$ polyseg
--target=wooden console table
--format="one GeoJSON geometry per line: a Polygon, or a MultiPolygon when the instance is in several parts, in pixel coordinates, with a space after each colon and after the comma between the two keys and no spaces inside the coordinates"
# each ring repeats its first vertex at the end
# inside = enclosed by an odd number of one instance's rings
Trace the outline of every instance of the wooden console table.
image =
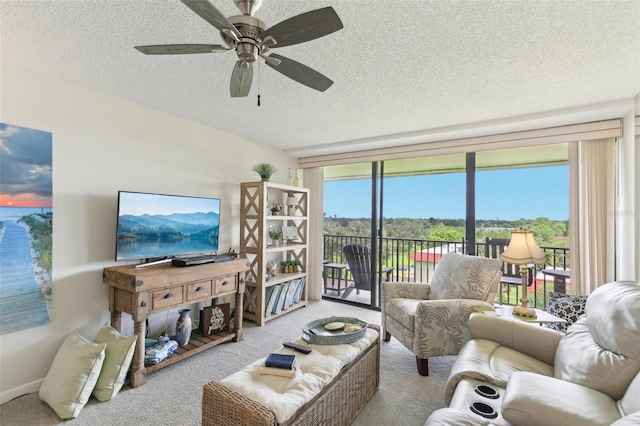
{"type": "Polygon", "coordinates": [[[111,313],[111,325],[120,332],[122,311],[131,314],[134,324],[134,333],[138,336],[136,348],[130,370],[130,387],[142,386],[146,381],[146,374],[174,363],[211,347],[230,340],[239,341],[243,339],[242,323],[243,319],[243,296],[245,289],[245,275],[249,268],[246,258],[238,258],[231,261],[184,267],[174,267],[167,263],[140,268],[131,265],[103,268],[103,282],[109,285],[109,309],[111,313]],[[205,335],[194,330],[189,344],[179,347],[177,351],[159,364],[144,366],[146,318],[152,314],[235,293],[235,314],[232,330],[212,335],[205,335]]]}

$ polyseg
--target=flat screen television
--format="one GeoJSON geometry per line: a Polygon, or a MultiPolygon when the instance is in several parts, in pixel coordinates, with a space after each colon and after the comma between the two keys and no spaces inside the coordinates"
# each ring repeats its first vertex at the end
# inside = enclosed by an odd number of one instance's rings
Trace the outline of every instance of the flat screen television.
{"type": "Polygon", "coordinates": [[[118,196],[117,231],[115,260],[143,260],[148,261],[197,254],[213,254],[218,250],[220,221],[220,199],[188,196],[119,191],[118,196]]]}

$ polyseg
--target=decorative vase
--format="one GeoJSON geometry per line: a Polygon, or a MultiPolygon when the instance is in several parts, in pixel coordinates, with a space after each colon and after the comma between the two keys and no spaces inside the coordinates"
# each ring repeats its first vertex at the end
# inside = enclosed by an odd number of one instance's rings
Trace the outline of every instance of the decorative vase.
{"type": "Polygon", "coordinates": [[[293,186],[299,186],[298,171],[298,169],[295,169],[293,181],[293,186]]]}
{"type": "Polygon", "coordinates": [[[176,335],[175,339],[177,343],[181,346],[188,344],[190,337],[192,328],[192,324],[191,319],[189,315],[191,309],[182,309],[178,311],[179,317],[176,323],[176,335]]]}

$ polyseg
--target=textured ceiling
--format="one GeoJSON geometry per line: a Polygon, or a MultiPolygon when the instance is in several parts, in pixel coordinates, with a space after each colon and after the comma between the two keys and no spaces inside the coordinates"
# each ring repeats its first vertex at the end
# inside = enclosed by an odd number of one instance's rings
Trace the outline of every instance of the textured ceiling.
{"type": "MultiPolygon", "coordinates": [[[[566,115],[566,121],[608,117],[640,91],[640,1],[553,1],[549,0],[509,1],[346,0],[318,1],[266,0],[255,16],[270,26],[297,14],[331,5],[342,19],[345,29],[314,41],[273,51],[305,64],[335,81],[324,94],[296,83],[262,64],[255,69],[254,85],[248,98],[229,98],[229,81],[236,58],[234,52],[199,55],[146,56],[135,50],[134,45],[182,43],[222,44],[218,31],[178,1],[160,0],[18,0],[0,0],[0,43],[2,61],[179,116],[282,149],[295,156],[338,151],[346,147],[371,148],[401,142],[422,142],[479,128],[509,128],[544,118],[551,125],[549,117],[566,115]],[[262,105],[257,107],[258,88],[262,105]]],[[[240,14],[232,0],[211,0],[225,16],[240,14]]]]}

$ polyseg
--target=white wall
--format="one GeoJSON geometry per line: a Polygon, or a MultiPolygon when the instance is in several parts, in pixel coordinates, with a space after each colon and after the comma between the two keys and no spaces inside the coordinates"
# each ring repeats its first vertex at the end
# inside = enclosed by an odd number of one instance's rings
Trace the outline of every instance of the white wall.
{"type": "MultiPolygon", "coordinates": [[[[288,167],[296,167],[296,161],[277,150],[180,118],[3,64],[0,69],[0,122],[50,132],[53,136],[53,298],[50,324],[0,336],[0,404],[24,393],[37,391],[65,337],[76,329],[91,341],[101,325],[109,320],[107,285],[102,283],[102,268],[114,265],[117,190],[220,197],[222,201],[220,250],[232,247],[237,251],[239,240],[239,183],[259,179],[250,169],[257,162],[272,162],[280,171],[271,180],[285,184],[288,167]]],[[[164,313],[156,316],[151,328],[162,329],[168,317],[164,313]]],[[[130,316],[123,313],[123,331],[129,334],[133,331],[130,316]]],[[[168,322],[174,324],[178,314],[170,310],[168,322]]]]}

